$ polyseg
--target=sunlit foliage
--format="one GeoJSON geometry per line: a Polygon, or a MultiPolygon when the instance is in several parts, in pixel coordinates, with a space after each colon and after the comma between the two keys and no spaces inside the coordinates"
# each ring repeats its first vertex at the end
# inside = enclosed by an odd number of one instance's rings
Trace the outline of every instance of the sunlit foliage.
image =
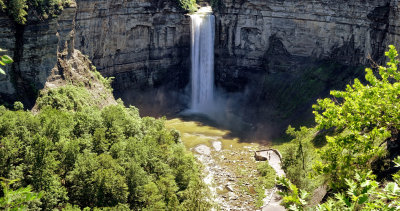
{"type": "Polygon", "coordinates": [[[0,5],[1,9],[9,14],[13,19],[13,20],[19,24],[25,24],[27,20],[28,13],[34,16],[39,20],[44,20],[53,17],[57,15],[62,11],[64,6],[68,5],[71,2],[68,0],[0,0],[0,5]]]}
{"type": "Polygon", "coordinates": [[[20,180],[14,184],[14,188],[32,186],[32,191],[43,193],[39,203],[28,205],[33,209],[41,208],[46,210],[63,207],[70,209],[90,207],[128,207],[135,210],[192,210],[202,206],[206,211],[210,206],[206,187],[201,179],[200,170],[193,155],[187,152],[180,140],[178,132],[164,128],[164,119],[156,119],[148,117],[140,118],[137,108],[131,107],[127,108],[120,104],[106,107],[102,109],[88,105],[83,101],[87,97],[82,90],[69,87],[61,87],[54,90],[43,98],[38,100],[41,104],[41,111],[37,114],[22,110],[19,104],[15,112],[0,106],[0,177],[20,180]]]}
{"type": "MultiPolygon", "coordinates": [[[[335,196],[330,198],[326,202],[315,208],[319,210],[397,210],[400,203],[400,172],[392,175],[394,182],[390,182],[383,186],[376,181],[376,177],[371,171],[373,161],[386,155],[386,143],[393,141],[398,141],[400,126],[400,77],[398,54],[394,46],[389,46],[389,51],[385,54],[389,60],[386,66],[379,66],[376,72],[369,68],[366,69],[366,85],[356,79],[352,85],[348,85],[345,91],[331,91],[332,98],[326,98],[318,101],[313,107],[318,130],[333,129],[334,133],[326,137],[327,141],[326,145],[319,150],[320,160],[314,164],[314,169],[317,174],[323,175],[329,186],[331,194],[335,196]]],[[[306,192],[298,190],[297,186],[287,181],[282,180],[281,184],[287,188],[282,193],[286,207],[292,210],[302,210],[308,208],[305,200],[306,192]]],[[[296,133],[296,140],[303,139],[300,132],[296,133]]],[[[399,157],[395,162],[399,165],[399,157]]]]}

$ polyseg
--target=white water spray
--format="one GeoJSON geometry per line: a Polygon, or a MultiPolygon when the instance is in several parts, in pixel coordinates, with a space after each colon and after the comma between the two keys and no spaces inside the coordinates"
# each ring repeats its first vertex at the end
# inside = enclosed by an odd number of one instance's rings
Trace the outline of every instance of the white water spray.
{"type": "Polygon", "coordinates": [[[191,110],[195,112],[206,113],[212,106],[214,98],[214,47],[215,25],[215,17],[210,13],[212,12],[211,7],[203,7],[196,13],[190,16],[191,18],[191,34],[192,38],[191,47],[192,79],[192,91],[191,110]]]}

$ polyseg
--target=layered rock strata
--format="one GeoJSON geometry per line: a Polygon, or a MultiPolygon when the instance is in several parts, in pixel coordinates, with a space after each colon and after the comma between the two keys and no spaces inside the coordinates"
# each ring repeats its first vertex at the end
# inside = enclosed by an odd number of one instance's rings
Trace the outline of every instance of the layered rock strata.
{"type": "Polygon", "coordinates": [[[292,72],[304,68],[305,58],[315,60],[321,60],[325,59],[345,65],[363,65],[368,64],[368,57],[379,61],[385,50],[388,43],[395,43],[398,39],[398,28],[397,24],[398,8],[398,0],[358,0],[354,1],[340,0],[333,1],[321,0],[306,1],[288,0],[283,1],[271,0],[221,0],[216,16],[217,22],[216,55],[217,81],[229,87],[235,79],[238,85],[249,80],[249,73],[273,73],[285,71],[292,72]],[[227,85],[224,81],[229,81],[227,85]]]}
{"type": "Polygon", "coordinates": [[[57,18],[45,21],[33,21],[23,26],[16,24],[8,17],[4,13],[0,14],[0,47],[8,51],[5,53],[13,57],[14,63],[5,67],[7,74],[0,76],[0,88],[2,95],[1,101],[23,100],[27,107],[32,106],[39,90],[43,88],[53,68],[57,67],[57,58],[70,56],[73,52],[74,48],[73,46],[75,25],[74,25],[76,10],[76,5],[72,4],[67,8],[57,18]]]}
{"type": "Polygon", "coordinates": [[[177,1],[163,1],[159,0],[151,1],[135,0],[131,1],[99,0],[95,1],[79,0],[76,18],[76,38],[75,47],[80,50],[90,58],[103,75],[115,77],[114,87],[117,91],[132,88],[138,88],[151,87],[173,81],[179,84],[188,82],[190,50],[190,18],[184,15],[184,11],[178,9],[177,1]]]}
{"type": "Polygon", "coordinates": [[[18,25],[4,13],[0,13],[0,47],[7,50],[7,54],[13,57],[15,62],[11,65],[5,67],[7,74],[0,77],[0,89],[3,101],[23,100],[26,104],[34,104],[33,100],[37,96],[38,90],[42,89],[53,68],[57,65],[58,58],[63,55],[65,50],[69,56],[76,49],[80,50],[92,60],[97,69],[105,76],[116,77],[113,86],[117,91],[149,87],[153,87],[170,82],[175,86],[186,86],[189,77],[190,33],[190,18],[180,9],[175,0],[164,1],[158,0],[150,1],[136,0],[132,1],[118,0],[98,0],[94,1],[82,0],[73,1],[57,18],[43,21],[31,20],[36,18],[28,17],[28,22],[25,26],[18,25]]]}
{"type": "MultiPolygon", "coordinates": [[[[330,1],[324,0],[303,1],[291,0],[219,0],[212,3],[219,8],[215,12],[216,18],[215,69],[216,83],[226,90],[235,91],[252,90],[247,96],[265,101],[267,97],[273,105],[282,101],[271,95],[292,95],[284,92],[289,85],[294,90],[300,90],[293,81],[307,80],[312,82],[316,76],[317,86],[321,80],[324,84],[321,90],[329,90],[332,76],[339,78],[354,77],[350,71],[344,72],[340,67],[334,72],[324,75],[325,71],[319,74],[316,67],[322,61],[347,66],[369,65],[369,57],[378,62],[382,62],[382,56],[387,44],[396,44],[399,40],[400,28],[399,24],[400,14],[398,0],[357,0],[353,1],[341,0],[330,1]],[[311,79],[302,76],[311,72],[311,79]]],[[[103,75],[116,77],[113,87],[118,92],[170,84],[175,88],[183,88],[189,82],[190,70],[190,18],[180,9],[175,0],[78,0],[65,10],[57,18],[41,22],[31,21],[25,26],[18,26],[4,14],[0,14],[0,47],[5,48],[15,60],[14,64],[6,67],[7,75],[0,77],[0,88],[3,100],[10,98],[29,98],[42,88],[61,53],[65,51],[70,55],[74,48],[81,50],[94,64],[103,75]]],[[[321,93],[314,92],[309,95],[317,96],[321,93]]]]}

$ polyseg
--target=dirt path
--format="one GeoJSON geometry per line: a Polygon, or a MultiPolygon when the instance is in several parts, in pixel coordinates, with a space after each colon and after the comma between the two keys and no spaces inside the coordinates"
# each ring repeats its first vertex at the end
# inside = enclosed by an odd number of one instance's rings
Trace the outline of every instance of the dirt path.
{"type": "MultiPolygon", "coordinates": [[[[285,210],[285,208],[279,204],[282,202],[280,195],[276,192],[278,191],[276,187],[273,187],[275,188],[265,190],[265,196],[266,196],[263,201],[264,202],[263,204],[262,211],[278,211],[285,210]]],[[[277,176],[285,176],[285,174],[282,168],[281,167],[281,156],[278,151],[271,150],[267,150],[269,151],[260,152],[261,156],[266,157],[268,160],[269,165],[274,169],[277,174],[277,176]]]]}

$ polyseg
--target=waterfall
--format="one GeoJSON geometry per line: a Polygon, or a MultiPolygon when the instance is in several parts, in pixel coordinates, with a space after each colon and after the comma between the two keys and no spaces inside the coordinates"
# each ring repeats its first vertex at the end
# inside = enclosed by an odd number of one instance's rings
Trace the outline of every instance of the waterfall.
{"type": "Polygon", "coordinates": [[[191,111],[205,113],[212,106],[214,95],[214,46],[215,24],[215,19],[211,12],[211,7],[202,7],[197,13],[190,16],[191,18],[191,62],[192,66],[191,75],[192,79],[191,84],[192,95],[191,104],[191,111]]]}

